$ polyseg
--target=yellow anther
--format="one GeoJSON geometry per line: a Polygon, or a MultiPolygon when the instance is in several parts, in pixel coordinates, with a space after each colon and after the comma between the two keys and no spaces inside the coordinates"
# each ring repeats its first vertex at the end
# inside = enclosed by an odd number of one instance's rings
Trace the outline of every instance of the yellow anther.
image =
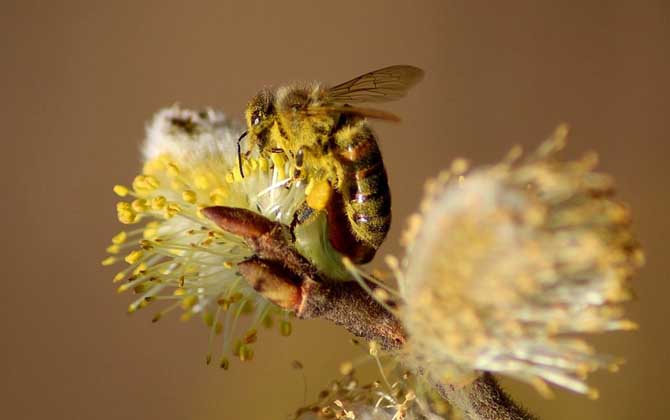
{"type": "Polygon", "coordinates": [[[195,204],[197,200],[197,195],[194,191],[190,190],[187,190],[182,192],[182,199],[186,202],[191,204],[195,204]]]}
{"type": "Polygon", "coordinates": [[[250,159],[248,160],[249,164],[249,167],[252,172],[256,170],[258,168],[258,164],[256,160],[257,159],[250,159]]]}
{"type": "Polygon", "coordinates": [[[114,276],[113,281],[115,283],[124,279],[125,277],[125,273],[123,272],[119,272],[114,276]]]}
{"type": "Polygon", "coordinates": [[[222,188],[219,187],[214,190],[210,193],[210,199],[213,204],[218,205],[224,205],[225,203],[225,199],[228,195],[227,191],[222,188]]]}
{"type": "Polygon", "coordinates": [[[146,271],[147,267],[147,264],[143,262],[142,261],[133,271],[133,275],[138,275],[142,272],[146,271]]]}
{"type": "Polygon", "coordinates": [[[179,175],[180,174],[180,170],[178,166],[175,163],[171,162],[167,164],[167,174],[172,177],[175,177],[179,175]]]}
{"type": "Polygon", "coordinates": [[[376,341],[370,341],[369,344],[369,354],[374,357],[377,357],[379,353],[379,347],[376,341]]]}
{"type": "Polygon", "coordinates": [[[134,250],[125,257],[125,261],[129,264],[133,264],[137,262],[143,255],[143,251],[139,250],[134,250]]]}
{"type": "Polygon", "coordinates": [[[271,159],[274,165],[276,170],[278,171],[279,177],[280,179],[284,179],[286,176],[284,168],[285,164],[285,161],[284,156],[278,153],[274,153],[272,154],[271,155],[271,159]]]}
{"type": "Polygon", "coordinates": [[[119,245],[125,242],[127,238],[127,233],[124,231],[122,231],[120,232],[112,238],[112,243],[115,244],[119,245]]]}
{"type": "Polygon", "coordinates": [[[183,209],[176,203],[173,202],[166,205],[164,212],[164,218],[169,219],[180,213],[183,209]]]}
{"type": "Polygon", "coordinates": [[[292,325],[290,321],[286,320],[282,320],[279,326],[280,330],[280,334],[283,336],[290,336],[292,332],[292,325]]]}
{"type": "Polygon", "coordinates": [[[137,213],[142,213],[146,211],[149,207],[147,203],[147,200],[141,198],[135,200],[131,203],[132,209],[137,213]]]}
{"type": "Polygon", "coordinates": [[[130,288],[129,283],[124,283],[126,284],[123,284],[117,288],[117,293],[122,293],[126,291],[130,288]]]}
{"type": "Polygon", "coordinates": [[[154,176],[150,175],[137,175],[133,181],[133,189],[138,192],[143,191],[150,191],[155,189],[159,187],[159,182],[154,176]]]}
{"type": "Polygon", "coordinates": [[[122,185],[115,185],[113,188],[114,193],[121,197],[125,197],[129,193],[129,189],[126,187],[122,185]]]}
{"type": "Polygon", "coordinates": [[[267,159],[264,158],[259,156],[258,161],[259,170],[264,172],[268,170],[269,166],[267,159]]]}
{"type": "Polygon", "coordinates": [[[115,263],[118,260],[114,257],[110,256],[106,258],[100,263],[104,266],[109,266],[115,263]]]}
{"type": "Polygon", "coordinates": [[[196,304],[198,300],[198,296],[196,295],[190,295],[181,300],[181,305],[182,309],[187,310],[191,308],[196,304]]]}
{"type": "Polygon", "coordinates": [[[250,361],[253,359],[254,353],[253,348],[250,346],[243,344],[242,345],[239,350],[239,356],[240,360],[244,362],[246,361],[250,361]]]}
{"type": "Polygon", "coordinates": [[[148,161],[144,164],[143,169],[143,173],[150,174],[155,174],[163,171],[164,169],[164,164],[158,159],[154,159],[149,161],[148,161]]]}
{"type": "Polygon", "coordinates": [[[147,175],[146,177],[145,175],[145,182],[148,188],[151,189],[155,189],[159,187],[160,185],[158,179],[151,175],[147,175]]]}
{"type": "Polygon", "coordinates": [[[194,181],[195,186],[199,189],[204,190],[208,189],[210,187],[210,183],[205,175],[200,174],[195,176],[194,181]]]}
{"type": "Polygon", "coordinates": [[[152,199],[151,204],[151,208],[154,210],[159,210],[164,208],[166,204],[167,201],[165,197],[161,196],[157,196],[152,199]]]}
{"type": "Polygon", "coordinates": [[[130,211],[132,211],[132,208],[130,203],[126,202],[118,202],[116,205],[117,212],[130,211]]]}
{"type": "Polygon", "coordinates": [[[127,311],[130,315],[130,313],[134,313],[137,309],[137,305],[133,304],[130,304],[128,307],[127,311]]]}
{"type": "Polygon", "coordinates": [[[339,370],[341,374],[341,375],[346,376],[352,373],[353,371],[353,366],[352,362],[348,361],[341,363],[339,370]]]}
{"type": "Polygon", "coordinates": [[[147,227],[143,232],[143,238],[147,240],[148,240],[152,239],[156,237],[158,233],[158,229],[156,228],[151,228],[147,227]]]}
{"type": "Polygon", "coordinates": [[[125,211],[119,211],[117,215],[120,222],[124,224],[130,224],[134,223],[138,220],[137,216],[134,212],[127,210],[123,210],[125,211]]]}
{"type": "Polygon", "coordinates": [[[182,288],[178,288],[174,290],[173,295],[176,296],[182,296],[186,294],[186,290],[182,288]]]}
{"type": "Polygon", "coordinates": [[[111,254],[118,254],[120,250],[120,246],[116,244],[112,244],[106,248],[106,251],[111,254]]]}

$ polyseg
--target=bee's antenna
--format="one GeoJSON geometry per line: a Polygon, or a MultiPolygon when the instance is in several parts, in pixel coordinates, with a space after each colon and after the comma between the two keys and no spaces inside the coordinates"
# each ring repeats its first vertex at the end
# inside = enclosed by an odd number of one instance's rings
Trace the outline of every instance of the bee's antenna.
{"type": "Polygon", "coordinates": [[[242,177],[243,179],[244,177],[243,169],[242,167],[241,146],[241,141],[247,136],[248,132],[249,131],[244,131],[239,138],[237,142],[237,146],[238,164],[240,173],[242,177]]]}

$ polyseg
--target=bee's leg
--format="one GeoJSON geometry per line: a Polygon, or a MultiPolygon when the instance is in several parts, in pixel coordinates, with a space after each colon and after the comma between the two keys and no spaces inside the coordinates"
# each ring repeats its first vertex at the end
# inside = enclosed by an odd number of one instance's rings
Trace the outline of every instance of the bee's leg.
{"type": "Polygon", "coordinates": [[[292,241],[295,242],[296,240],[295,230],[298,226],[310,221],[314,217],[316,213],[312,208],[308,206],[306,202],[303,202],[299,208],[294,212],[293,218],[289,226],[289,228],[291,235],[292,241]]]}
{"type": "Polygon", "coordinates": [[[333,188],[327,179],[323,179],[319,180],[315,179],[311,179],[305,191],[307,195],[306,202],[311,209],[318,210],[324,210],[328,204],[333,193],[333,188]]]}

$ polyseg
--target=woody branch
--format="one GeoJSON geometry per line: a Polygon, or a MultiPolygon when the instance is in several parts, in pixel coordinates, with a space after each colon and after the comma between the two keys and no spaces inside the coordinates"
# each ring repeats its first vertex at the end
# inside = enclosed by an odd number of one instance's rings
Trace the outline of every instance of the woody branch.
{"type": "MultiPolygon", "coordinates": [[[[203,209],[203,213],[225,231],[242,237],[255,252],[254,256],[238,265],[240,273],[257,292],[284,309],[294,312],[298,318],[307,319],[322,318],[342,326],[356,336],[375,341],[386,350],[398,350],[406,343],[406,334],[399,320],[382,306],[355,282],[335,282],[328,279],[327,274],[321,273],[291,246],[289,229],[282,224],[271,221],[256,213],[243,209],[218,206],[203,209]]],[[[463,411],[472,420],[491,420],[496,419],[513,420],[534,418],[514,403],[499,386],[491,374],[484,373],[467,386],[437,382],[434,386],[446,400],[463,411]]]]}

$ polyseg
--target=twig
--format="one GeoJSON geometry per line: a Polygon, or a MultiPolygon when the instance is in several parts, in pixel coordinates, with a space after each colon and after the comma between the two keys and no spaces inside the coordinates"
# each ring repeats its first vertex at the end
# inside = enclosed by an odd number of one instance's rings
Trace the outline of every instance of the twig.
{"type": "MultiPolygon", "coordinates": [[[[386,350],[398,350],[406,343],[406,334],[399,320],[376,301],[355,282],[331,282],[324,273],[319,273],[315,267],[292,247],[288,228],[247,210],[218,206],[204,209],[203,213],[225,231],[241,236],[255,252],[255,256],[239,264],[238,268],[242,276],[261,294],[282,308],[292,311],[301,319],[323,318],[342,326],[356,336],[375,341],[386,350]]],[[[437,382],[433,384],[443,397],[473,420],[529,420],[535,418],[516,405],[500,387],[491,374],[484,373],[466,386],[437,382]]]]}

